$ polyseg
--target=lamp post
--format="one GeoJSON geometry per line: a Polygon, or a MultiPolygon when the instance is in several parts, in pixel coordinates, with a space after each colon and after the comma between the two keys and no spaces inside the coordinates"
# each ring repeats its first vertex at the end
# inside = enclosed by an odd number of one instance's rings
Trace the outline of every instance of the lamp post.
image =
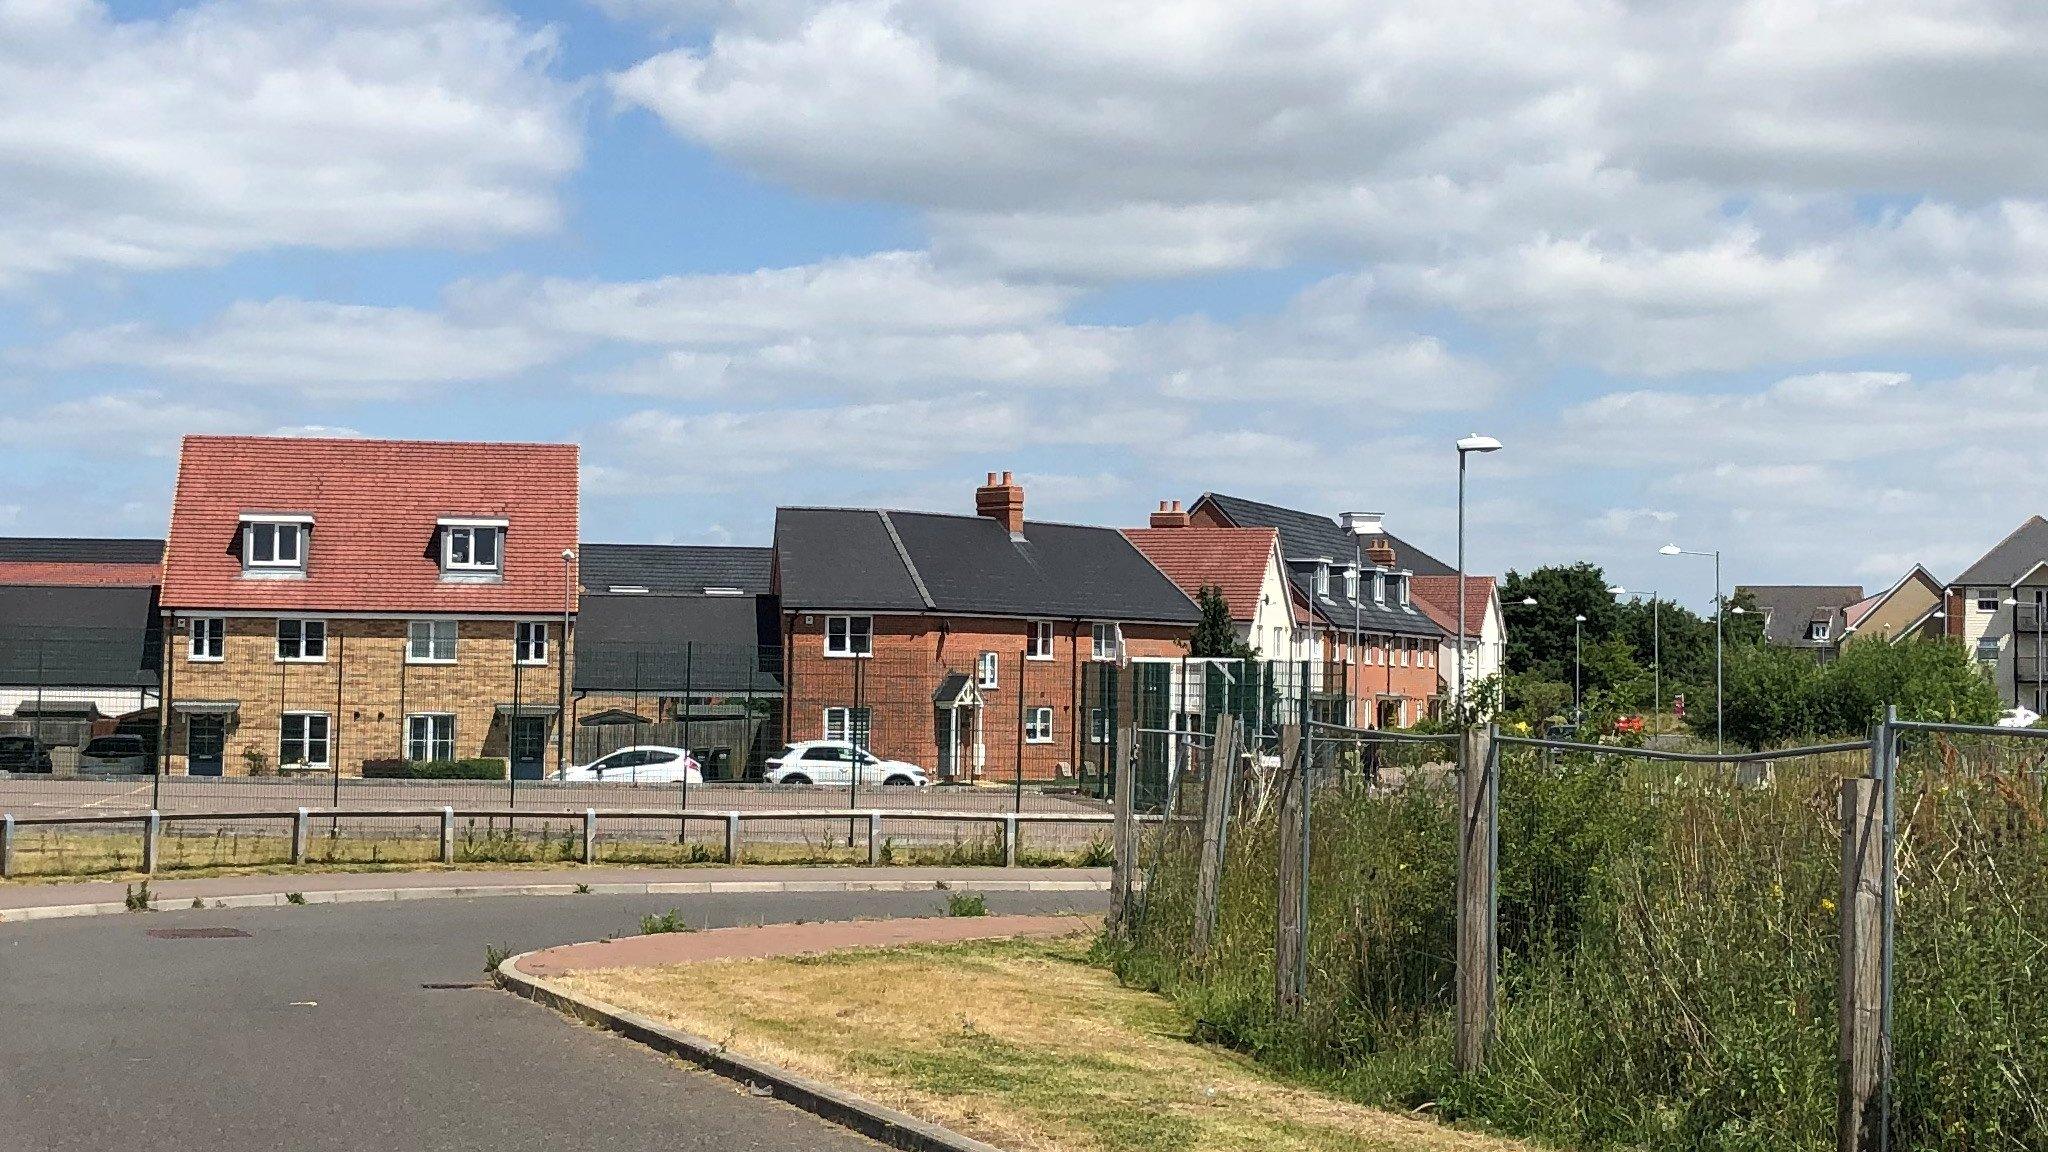
{"type": "Polygon", "coordinates": [[[570,656],[570,631],[574,600],[574,582],[571,576],[571,569],[576,559],[576,551],[566,548],[561,553],[564,572],[564,594],[560,648],[557,656],[558,670],[557,747],[557,771],[568,768],[566,753],[566,736],[569,720],[567,709],[568,663],[570,656]]]}
{"type": "Polygon", "coordinates": [[[1362,542],[1366,535],[1378,532],[1383,522],[1383,514],[1368,512],[1346,512],[1339,517],[1343,525],[1354,538],[1354,562],[1347,590],[1353,616],[1351,660],[1346,666],[1346,689],[1348,721],[1356,727],[1367,727],[1363,719],[1357,715],[1358,694],[1363,685],[1362,664],[1362,607],[1363,565],[1362,542]],[[1360,670],[1354,685],[1352,668],[1360,670]]]}
{"type": "Polygon", "coordinates": [[[1581,679],[1581,667],[1582,627],[1587,618],[1581,614],[1574,614],[1574,724],[1581,722],[1582,716],[1581,679]]]}
{"type": "MultiPolygon", "coordinates": [[[[1662,709],[1661,696],[1661,607],[1659,593],[1652,589],[1647,595],[1651,598],[1653,611],[1653,715],[1661,716],[1662,709]]],[[[1607,589],[1611,594],[1637,600],[1643,593],[1631,593],[1617,584],[1607,589]]]]}
{"type": "Polygon", "coordinates": [[[1660,555],[1677,556],[1713,557],[1715,573],[1716,641],[1716,751],[1719,755],[1723,750],[1724,716],[1723,690],[1724,686],[1724,621],[1726,607],[1722,600],[1721,552],[1718,548],[1711,551],[1698,551],[1682,549],[1673,542],[1660,548],[1660,555]]]}
{"type": "Polygon", "coordinates": [[[1475,432],[1455,442],[1458,455],[1457,538],[1458,609],[1456,647],[1457,654],[1454,689],[1454,707],[1461,728],[1467,723],[1465,705],[1467,609],[1465,538],[1465,481],[1467,456],[1474,453],[1492,453],[1504,447],[1498,439],[1475,432]]]}

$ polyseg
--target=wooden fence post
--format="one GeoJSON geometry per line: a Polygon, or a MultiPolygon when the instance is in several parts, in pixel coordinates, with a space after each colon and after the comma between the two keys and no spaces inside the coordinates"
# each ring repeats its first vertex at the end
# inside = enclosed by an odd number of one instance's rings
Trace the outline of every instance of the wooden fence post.
{"type": "MultiPolygon", "coordinates": [[[[1841,805],[1843,833],[1840,962],[1838,1097],[1837,1146],[1840,1152],[1862,1152],[1879,1146],[1878,1087],[1882,1001],[1883,820],[1881,783],[1871,779],[1850,779],[1843,782],[1841,805]]],[[[1883,754],[1881,749],[1873,749],[1874,758],[1883,754]]]]}
{"type": "Polygon", "coordinates": [[[1121,936],[1129,930],[1128,920],[1137,854],[1137,837],[1134,790],[1135,786],[1136,729],[1134,725],[1121,729],[1121,755],[1115,756],[1112,807],[1114,818],[1112,841],[1113,856],[1109,928],[1113,936],[1121,936]]]}
{"type": "Polygon", "coordinates": [[[744,847],[740,812],[732,811],[724,815],[724,862],[728,865],[737,865],[742,863],[744,847]]]}
{"type": "Polygon", "coordinates": [[[453,865],[455,861],[455,819],[453,806],[443,806],[440,818],[440,862],[444,865],[453,865]]]}
{"type": "Polygon", "coordinates": [[[1204,802],[1201,847],[1198,867],[1192,954],[1197,966],[1206,961],[1216,927],[1230,799],[1238,757],[1235,716],[1226,713],[1218,717],[1209,760],[1204,802]]]}
{"type": "Polygon", "coordinates": [[[1497,956],[1497,937],[1494,911],[1495,883],[1494,816],[1498,772],[1491,726],[1465,730],[1461,742],[1461,826],[1457,926],[1457,1023],[1454,1058],[1459,1072],[1475,1072],[1482,1066],[1492,1027],[1497,956]]]}
{"type": "MultiPolygon", "coordinates": [[[[585,865],[592,865],[597,862],[598,814],[594,808],[586,808],[583,820],[580,862],[585,865]]],[[[688,829],[686,820],[680,827],[688,829]]]]}
{"type": "Polygon", "coordinates": [[[14,873],[13,861],[16,830],[16,824],[14,815],[10,813],[0,816],[0,878],[11,878],[14,873]]]}
{"type": "Polygon", "coordinates": [[[152,875],[157,871],[159,859],[161,823],[160,813],[152,808],[145,817],[141,871],[146,875],[152,875]]]}
{"type": "Polygon", "coordinates": [[[304,865],[308,860],[309,814],[307,807],[302,806],[297,808],[294,816],[291,849],[292,861],[293,865],[304,865]]]}
{"type": "Polygon", "coordinates": [[[1278,854],[1275,929],[1275,1005],[1277,1014],[1288,1017],[1299,1011],[1304,993],[1300,979],[1305,926],[1301,921],[1302,895],[1306,880],[1300,826],[1308,800],[1310,774],[1302,760],[1301,727],[1289,724],[1281,728],[1281,764],[1278,777],[1279,801],[1277,814],[1278,854]]]}

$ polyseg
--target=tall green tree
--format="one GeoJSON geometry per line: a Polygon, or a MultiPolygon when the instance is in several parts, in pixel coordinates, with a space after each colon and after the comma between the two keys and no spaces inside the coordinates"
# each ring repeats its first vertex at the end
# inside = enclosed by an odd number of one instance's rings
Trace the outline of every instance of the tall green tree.
{"type": "Polygon", "coordinates": [[[1200,617],[1190,642],[1190,655],[1197,657],[1248,659],[1255,655],[1249,644],[1239,637],[1227,599],[1220,586],[1206,585],[1200,588],[1197,599],[1200,617]]]}
{"type": "Polygon", "coordinates": [[[1540,673],[1549,679],[1570,683],[1573,660],[1574,616],[1585,616],[1583,642],[1595,645],[1615,633],[1621,614],[1602,569],[1590,563],[1582,562],[1567,566],[1545,566],[1525,574],[1509,571],[1500,597],[1507,631],[1506,662],[1510,674],[1540,673]]]}

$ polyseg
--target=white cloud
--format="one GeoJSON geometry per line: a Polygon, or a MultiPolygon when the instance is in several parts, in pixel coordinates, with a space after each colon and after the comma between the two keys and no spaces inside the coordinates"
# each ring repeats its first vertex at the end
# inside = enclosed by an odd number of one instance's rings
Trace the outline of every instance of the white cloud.
{"type": "Polygon", "coordinates": [[[532,368],[562,354],[567,346],[560,339],[514,326],[471,327],[455,324],[439,314],[404,308],[385,308],[283,299],[236,303],[206,325],[175,333],[133,324],[72,333],[36,355],[52,366],[118,365],[142,368],[167,376],[243,385],[286,388],[307,395],[332,398],[397,398],[419,386],[501,378],[532,368]]]}
{"type": "Polygon", "coordinates": [[[0,185],[8,188],[8,207],[0,216],[0,283],[79,268],[148,270],[217,262],[237,253],[286,246],[344,249],[397,245],[465,244],[552,228],[560,216],[553,185],[580,160],[574,90],[548,74],[555,47],[552,34],[523,27],[479,0],[433,0],[404,4],[351,0],[209,0],[156,19],[121,20],[93,0],[0,3],[0,185]]]}
{"type": "Polygon", "coordinates": [[[0,414],[0,443],[27,449],[59,448],[85,457],[122,458],[136,454],[152,457],[174,456],[180,437],[190,432],[250,432],[262,427],[257,416],[244,407],[199,403],[153,391],[98,394],[71,398],[0,414]]]}

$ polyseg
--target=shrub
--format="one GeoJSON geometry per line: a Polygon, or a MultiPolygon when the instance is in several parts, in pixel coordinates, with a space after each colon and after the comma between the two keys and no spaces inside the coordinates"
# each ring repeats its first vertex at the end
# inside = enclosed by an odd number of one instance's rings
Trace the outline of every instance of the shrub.
{"type": "Polygon", "coordinates": [[[479,757],[456,760],[414,761],[402,759],[384,759],[366,760],[363,765],[363,777],[377,779],[438,780],[503,780],[506,774],[506,761],[499,758],[479,757]]]}
{"type": "Polygon", "coordinates": [[[953,893],[948,896],[947,913],[948,917],[982,917],[988,914],[985,898],[980,893],[953,893]]]}

